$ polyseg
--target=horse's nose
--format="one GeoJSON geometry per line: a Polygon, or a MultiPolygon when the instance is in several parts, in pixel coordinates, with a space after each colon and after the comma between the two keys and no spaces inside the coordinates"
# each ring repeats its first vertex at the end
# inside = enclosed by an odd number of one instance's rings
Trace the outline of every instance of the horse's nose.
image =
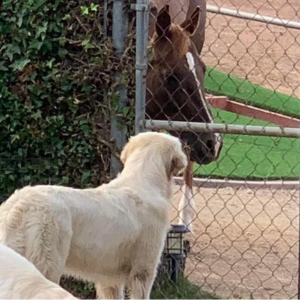
{"type": "Polygon", "coordinates": [[[210,139],[208,140],[207,140],[205,144],[208,151],[212,153],[214,152],[214,141],[210,139]]]}
{"type": "Polygon", "coordinates": [[[218,140],[219,139],[213,140],[214,139],[209,139],[205,142],[205,146],[207,150],[207,151],[211,157],[212,161],[214,161],[218,159],[223,145],[222,141],[218,140]]]}

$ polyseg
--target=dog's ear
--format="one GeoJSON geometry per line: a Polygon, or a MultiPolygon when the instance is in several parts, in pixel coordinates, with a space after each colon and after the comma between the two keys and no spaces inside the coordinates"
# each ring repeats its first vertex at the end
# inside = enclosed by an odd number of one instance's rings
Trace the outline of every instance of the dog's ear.
{"type": "Polygon", "coordinates": [[[187,165],[187,157],[182,150],[177,150],[173,149],[173,152],[171,156],[172,157],[170,165],[168,174],[169,178],[172,176],[180,175],[186,169],[187,165]]]}
{"type": "Polygon", "coordinates": [[[127,157],[126,150],[126,146],[125,146],[121,153],[120,159],[123,165],[125,164],[127,157]]]}
{"type": "Polygon", "coordinates": [[[158,9],[156,4],[155,2],[151,0],[150,3],[150,13],[152,17],[157,18],[158,13],[158,9]]]}
{"type": "Polygon", "coordinates": [[[124,166],[127,159],[131,152],[131,149],[132,147],[130,142],[131,138],[129,138],[129,141],[127,143],[124,147],[121,153],[120,159],[123,164],[124,166]]]}

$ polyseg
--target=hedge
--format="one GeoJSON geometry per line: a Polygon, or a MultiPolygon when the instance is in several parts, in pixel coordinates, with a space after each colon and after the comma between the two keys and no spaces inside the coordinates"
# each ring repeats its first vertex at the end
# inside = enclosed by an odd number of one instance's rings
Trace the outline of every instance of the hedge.
{"type": "MultiPolygon", "coordinates": [[[[134,61],[134,47],[128,47],[126,54],[120,59],[114,55],[111,37],[111,10],[108,14],[108,28],[104,28],[104,14],[103,1],[71,0],[3,0],[0,14],[0,192],[1,196],[5,198],[14,190],[28,184],[44,183],[61,184],[76,187],[96,186],[108,179],[110,159],[111,153],[120,154],[110,139],[110,124],[111,110],[124,116],[124,125],[132,122],[133,113],[129,108],[119,112],[117,104],[116,81],[114,75],[117,70],[124,70],[124,76],[120,79],[129,85],[129,99],[133,99],[134,61]]],[[[132,33],[128,38],[129,45],[133,43],[132,33]]],[[[107,4],[112,8],[112,0],[107,4]]]]}

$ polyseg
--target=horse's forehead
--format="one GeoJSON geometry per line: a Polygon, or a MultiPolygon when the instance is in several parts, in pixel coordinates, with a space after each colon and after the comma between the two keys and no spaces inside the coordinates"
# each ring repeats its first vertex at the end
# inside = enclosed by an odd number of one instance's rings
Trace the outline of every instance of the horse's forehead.
{"type": "Polygon", "coordinates": [[[184,57],[188,51],[189,47],[190,49],[191,42],[190,38],[186,35],[184,31],[178,25],[172,24],[170,28],[170,34],[168,38],[167,36],[167,40],[163,38],[156,35],[154,37],[153,42],[154,50],[155,48],[160,52],[162,53],[159,54],[168,54],[170,59],[174,59],[175,58],[177,60],[184,57]]]}

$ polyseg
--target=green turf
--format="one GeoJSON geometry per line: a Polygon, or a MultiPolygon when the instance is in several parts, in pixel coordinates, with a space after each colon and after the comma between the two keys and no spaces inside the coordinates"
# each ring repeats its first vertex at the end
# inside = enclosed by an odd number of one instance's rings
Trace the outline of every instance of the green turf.
{"type": "Polygon", "coordinates": [[[159,279],[159,283],[155,283],[151,293],[151,299],[220,299],[215,295],[211,293],[207,292],[203,290],[198,286],[193,284],[187,279],[182,277],[175,285],[170,279],[159,279]]]}
{"type": "Polygon", "coordinates": [[[300,99],[271,90],[267,89],[255,84],[253,84],[248,80],[224,73],[211,68],[207,68],[205,80],[205,87],[206,91],[215,94],[225,95],[234,100],[245,103],[248,103],[252,105],[276,112],[300,118],[300,99]]]}
{"type": "MultiPolygon", "coordinates": [[[[195,165],[195,175],[201,177],[215,177],[220,178],[243,179],[299,179],[300,175],[300,140],[293,138],[283,138],[241,135],[232,135],[228,134],[224,136],[224,145],[220,157],[218,161],[205,166],[201,166],[195,165]]],[[[276,126],[276,125],[227,112],[213,109],[213,114],[216,122],[231,124],[271,126],[276,126]]]]}

